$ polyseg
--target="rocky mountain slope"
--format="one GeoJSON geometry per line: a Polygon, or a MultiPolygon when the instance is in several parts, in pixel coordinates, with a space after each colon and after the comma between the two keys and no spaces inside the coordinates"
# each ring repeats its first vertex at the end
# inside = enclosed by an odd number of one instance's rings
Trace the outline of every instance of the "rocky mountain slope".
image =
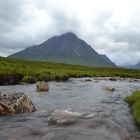
{"type": "Polygon", "coordinates": [[[39,45],[37,45],[30,47],[27,48],[22,51],[21,51],[10,56],[8,57],[13,58],[27,59],[36,60],[43,60],[59,62],[71,64],[75,64],[91,66],[102,67],[115,67],[115,65],[107,56],[98,54],[93,48],[84,41],[80,39],[73,33],[69,32],[70,33],[63,34],[59,36],[55,36],[51,38],[39,45]]]}

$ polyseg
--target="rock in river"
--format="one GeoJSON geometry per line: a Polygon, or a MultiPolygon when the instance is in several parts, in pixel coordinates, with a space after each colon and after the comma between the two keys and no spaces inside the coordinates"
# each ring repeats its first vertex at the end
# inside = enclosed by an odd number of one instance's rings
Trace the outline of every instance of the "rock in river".
{"type": "Polygon", "coordinates": [[[49,87],[47,82],[42,81],[38,81],[36,84],[36,88],[38,92],[45,92],[49,91],[49,87]]]}
{"type": "Polygon", "coordinates": [[[108,80],[112,81],[116,81],[120,79],[119,77],[112,77],[108,80]]]}
{"type": "Polygon", "coordinates": [[[48,123],[51,125],[69,125],[74,123],[78,121],[78,119],[80,119],[85,117],[90,114],[84,113],[74,112],[66,110],[57,110],[55,111],[54,111],[48,119],[48,123]]]}
{"type": "Polygon", "coordinates": [[[28,97],[28,96],[23,93],[19,93],[7,94],[9,93],[3,94],[5,93],[0,93],[0,115],[5,115],[20,114],[27,112],[32,112],[36,111],[36,109],[32,102],[28,97]]]}
{"type": "Polygon", "coordinates": [[[91,78],[87,78],[84,80],[88,82],[89,81],[93,81],[93,79],[91,78]]]}
{"type": "Polygon", "coordinates": [[[111,91],[111,92],[115,91],[115,88],[108,86],[104,87],[104,90],[111,91]]]}

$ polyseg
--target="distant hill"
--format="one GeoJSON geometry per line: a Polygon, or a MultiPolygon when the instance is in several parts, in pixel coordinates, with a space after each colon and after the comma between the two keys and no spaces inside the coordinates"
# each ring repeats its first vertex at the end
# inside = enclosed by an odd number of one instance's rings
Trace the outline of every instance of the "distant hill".
{"type": "Polygon", "coordinates": [[[140,69],[140,63],[138,63],[133,67],[139,69],[140,69]]]}
{"type": "Polygon", "coordinates": [[[73,33],[70,32],[59,36],[55,36],[49,39],[43,43],[39,45],[32,46],[25,49],[24,50],[9,56],[9,58],[32,59],[30,60],[44,60],[58,62],[66,63],[71,64],[77,64],[90,66],[101,67],[114,67],[116,66],[107,56],[98,54],[94,49],[84,41],[80,39],[73,33]]]}
{"type": "Polygon", "coordinates": [[[125,66],[127,65],[123,66],[124,68],[135,69],[140,69],[140,63],[138,63],[134,65],[129,65],[125,66]]]}

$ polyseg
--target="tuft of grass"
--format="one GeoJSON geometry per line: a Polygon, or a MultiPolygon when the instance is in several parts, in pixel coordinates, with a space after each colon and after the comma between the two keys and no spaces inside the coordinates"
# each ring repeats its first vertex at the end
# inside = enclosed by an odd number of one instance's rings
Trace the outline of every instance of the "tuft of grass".
{"type": "Polygon", "coordinates": [[[138,90],[134,92],[131,96],[127,96],[125,99],[125,101],[129,104],[130,108],[131,111],[135,121],[139,129],[140,127],[140,90],[138,90]]]}

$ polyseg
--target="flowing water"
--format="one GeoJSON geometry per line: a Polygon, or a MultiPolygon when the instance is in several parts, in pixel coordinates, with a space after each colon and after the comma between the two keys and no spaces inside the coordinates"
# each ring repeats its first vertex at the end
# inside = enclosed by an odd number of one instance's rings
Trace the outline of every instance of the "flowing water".
{"type": "Polygon", "coordinates": [[[36,88],[34,84],[28,85],[4,86],[0,86],[0,92],[7,93],[20,92],[24,92],[30,97],[37,109],[37,111],[33,113],[26,113],[21,115],[7,116],[0,117],[0,140],[63,140],[140,140],[140,135],[135,126],[127,105],[123,100],[125,96],[129,95],[136,89],[140,88],[140,82],[129,82],[129,79],[124,79],[120,81],[101,80],[97,81],[85,81],[85,78],[80,78],[78,79],[71,79],[66,82],[49,82],[49,89],[50,89],[48,93],[40,93],[36,92],[36,88]],[[92,117],[88,119],[79,119],[75,124],[67,126],[56,126],[48,125],[47,118],[52,111],[59,110],[63,110],[65,109],[73,110],[79,112],[87,112],[91,113],[92,117]],[[103,89],[106,86],[110,86],[115,88],[115,92],[110,92],[103,89]]]}

